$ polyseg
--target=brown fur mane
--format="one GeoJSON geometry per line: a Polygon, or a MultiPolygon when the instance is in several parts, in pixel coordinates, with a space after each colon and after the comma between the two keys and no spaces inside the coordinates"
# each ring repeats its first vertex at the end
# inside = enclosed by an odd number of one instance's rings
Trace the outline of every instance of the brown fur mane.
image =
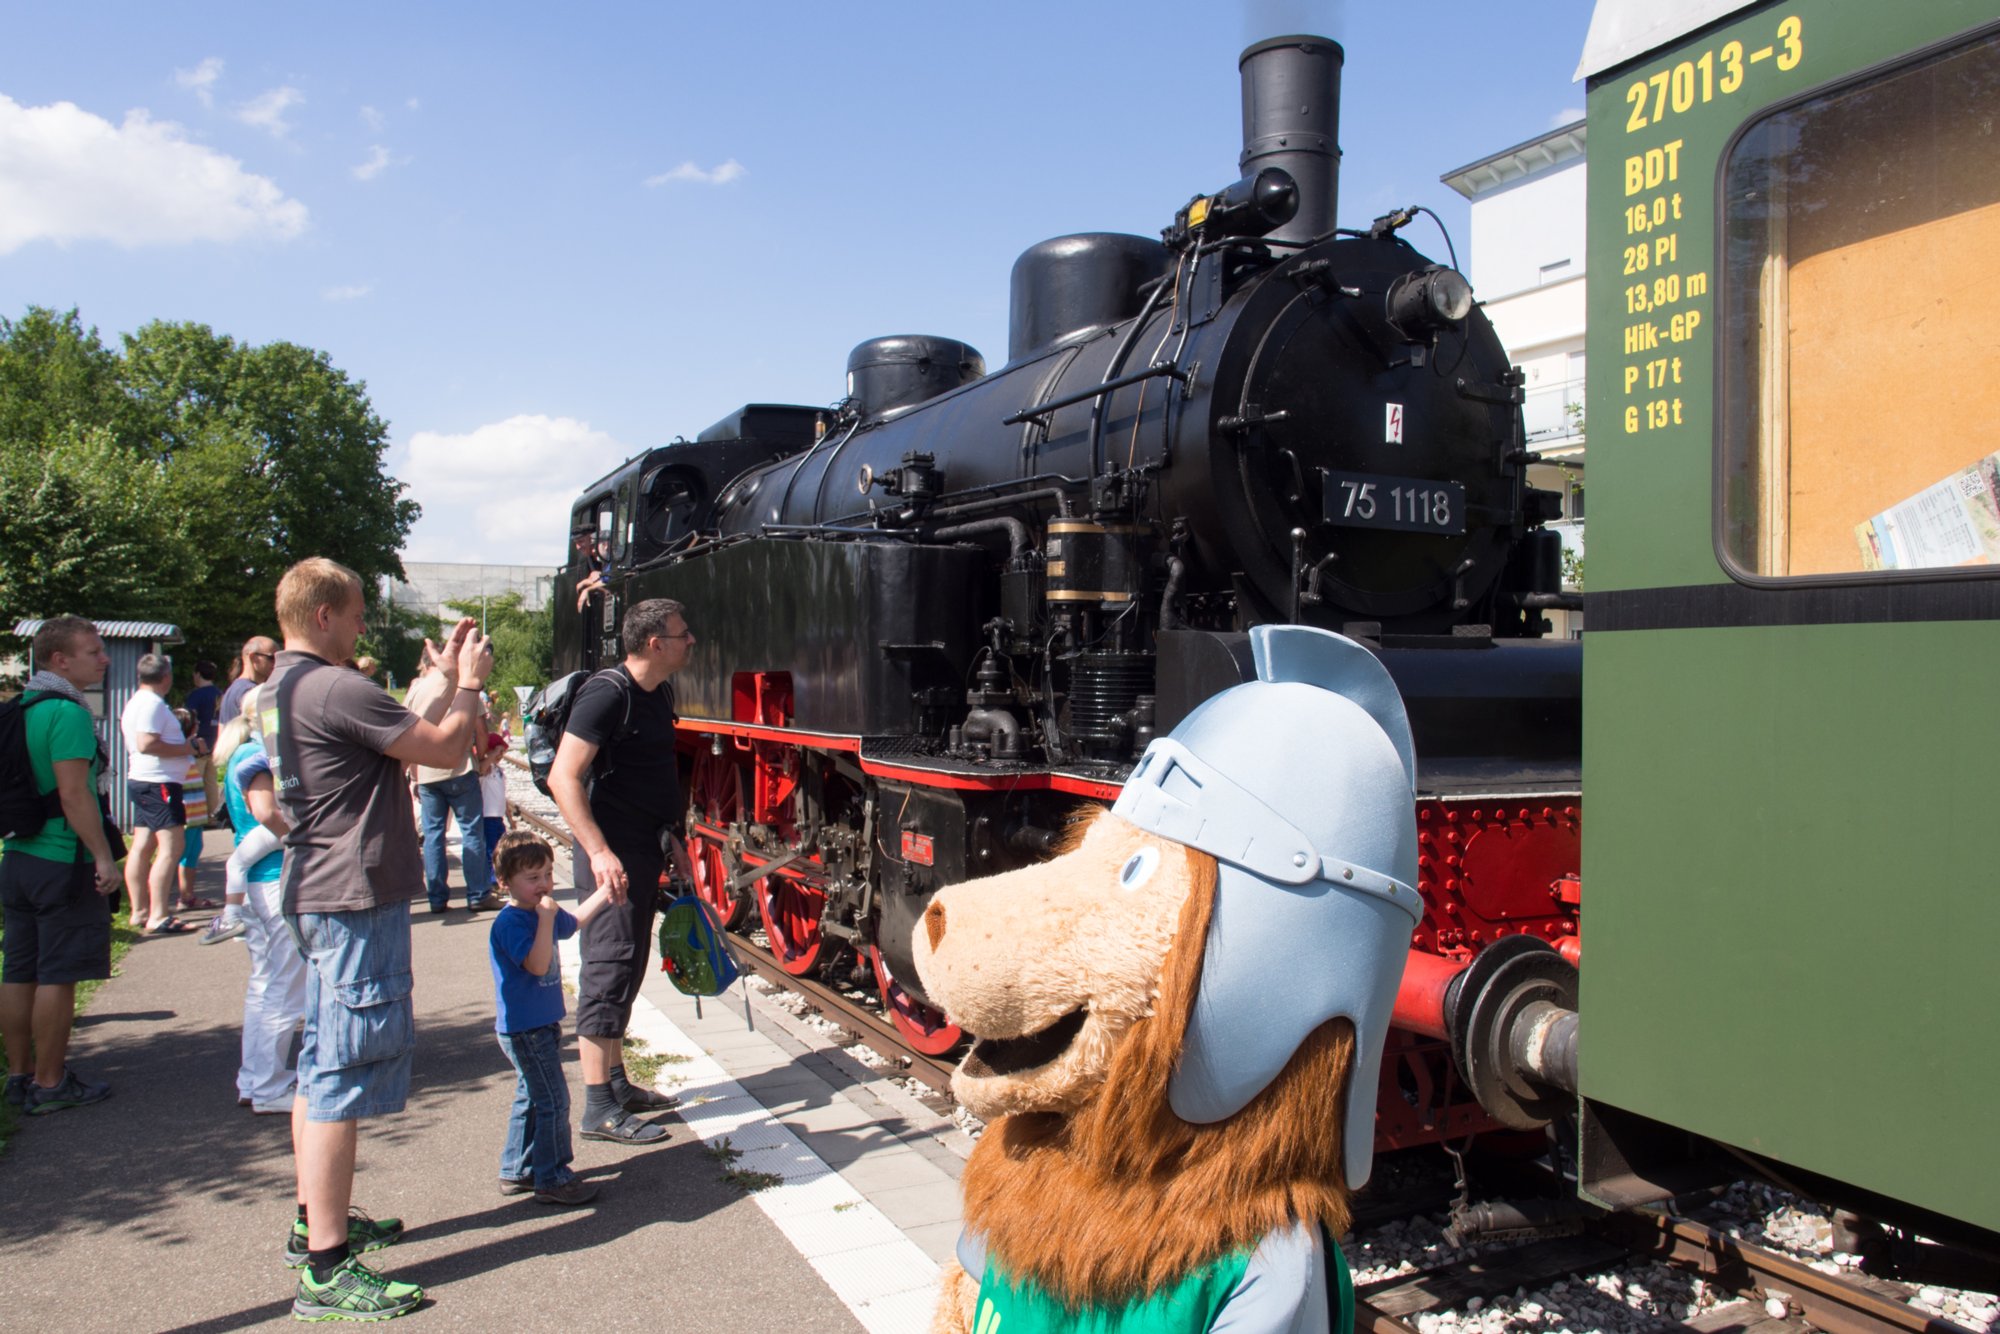
{"type": "Polygon", "coordinates": [[[1352,1026],[1345,1019],[1330,1020],[1309,1036],[1277,1079],[1236,1116],[1211,1126],[1185,1123],[1168,1106],[1168,1089],[1198,986],[1217,879],[1216,860],[1192,849],[1186,851],[1192,884],[1160,982],[1154,1015],[1127,1030],[1099,1096],[1073,1115],[1029,1114],[1004,1117],[989,1128],[971,1158],[962,1181],[966,1220],[1014,1276],[1029,1278],[1070,1308],[1117,1303],[1156,1291],[1222,1255],[1254,1246],[1267,1232],[1316,1219],[1338,1235],[1348,1227],[1348,1194],[1342,1173],[1342,1119],[1353,1052],[1352,1026]]]}

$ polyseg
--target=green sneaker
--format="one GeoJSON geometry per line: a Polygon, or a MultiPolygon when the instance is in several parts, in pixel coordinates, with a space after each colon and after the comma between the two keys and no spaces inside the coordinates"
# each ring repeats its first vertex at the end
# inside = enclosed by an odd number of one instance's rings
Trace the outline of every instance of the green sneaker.
{"type": "Polygon", "coordinates": [[[349,1320],[370,1321],[391,1319],[418,1306],[424,1297],[419,1285],[393,1281],[362,1264],[357,1256],[350,1255],[323,1284],[315,1281],[309,1268],[302,1270],[293,1307],[293,1318],[304,1321],[349,1320]]]}
{"type": "MultiPolygon", "coordinates": [[[[347,1240],[351,1252],[357,1255],[389,1246],[399,1240],[404,1230],[402,1220],[394,1218],[374,1220],[364,1210],[350,1208],[347,1240]]],[[[285,1262],[288,1268],[299,1269],[307,1265],[309,1252],[307,1227],[303,1220],[295,1220],[288,1234],[284,1250],[285,1262]]]]}

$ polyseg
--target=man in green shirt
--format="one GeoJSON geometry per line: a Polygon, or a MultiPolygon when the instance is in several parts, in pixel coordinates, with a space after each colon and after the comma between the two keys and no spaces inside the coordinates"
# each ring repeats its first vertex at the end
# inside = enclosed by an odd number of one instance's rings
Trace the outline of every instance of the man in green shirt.
{"type": "Polygon", "coordinates": [[[37,668],[24,689],[26,747],[39,792],[57,794],[60,808],[34,836],[7,841],[0,855],[0,912],[4,912],[4,941],[0,941],[0,1031],[9,1055],[4,1097],[31,1116],[84,1105],[109,1097],[109,1086],[87,1083],[66,1066],[77,982],[110,976],[111,911],[107,899],[123,882],[107,838],[97,791],[102,752],[82,691],[101,684],[109,662],[101,637],[89,620],[60,616],[45,623],[32,642],[31,657],[37,668]]]}

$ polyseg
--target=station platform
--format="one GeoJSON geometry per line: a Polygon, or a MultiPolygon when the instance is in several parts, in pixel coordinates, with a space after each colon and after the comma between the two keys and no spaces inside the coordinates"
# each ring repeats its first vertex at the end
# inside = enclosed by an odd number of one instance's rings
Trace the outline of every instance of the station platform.
{"type": "MultiPolygon", "coordinates": [[[[368,1258],[387,1274],[425,1286],[426,1302],[396,1326],[767,1331],[925,1331],[938,1269],[957,1236],[959,1170],[971,1143],[949,1122],[757,992],[740,986],[697,1007],[652,972],[631,1029],[663,1063],[653,1083],[682,1099],[663,1144],[639,1149],[577,1139],[576,1170],[604,1188],[592,1206],[567,1210],[497,1193],[498,1161],[514,1076],[494,1037],[486,915],[428,916],[420,900],[412,917],[418,1041],[411,1102],[403,1114],[363,1124],[354,1201],[361,1209],[406,1220],[404,1240],[368,1258]]],[[[200,948],[193,934],[139,941],[78,1023],[71,1063],[116,1090],[106,1103],[22,1122],[0,1162],[0,1304],[13,1328],[203,1332],[296,1327],[289,1312],[296,1281],[280,1258],[294,1200],[288,1119],[237,1108],[234,1085],[247,954],[236,942],[200,948]]],[[[220,898],[220,860],[203,864],[202,893],[220,898]]],[[[582,1101],[573,1034],[565,1034],[573,1101],[582,1101]]],[[[564,974],[577,972],[572,941],[564,974]]]]}

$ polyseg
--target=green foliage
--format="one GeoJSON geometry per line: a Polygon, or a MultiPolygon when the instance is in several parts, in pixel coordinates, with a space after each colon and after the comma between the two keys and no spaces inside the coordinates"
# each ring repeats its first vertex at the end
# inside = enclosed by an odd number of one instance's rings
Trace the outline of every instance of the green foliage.
{"type": "Polygon", "coordinates": [[[550,680],[553,662],[553,609],[550,605],[537,612],[525,609],[521,593],[511,590],[485,598],[449,602],[445,605],[458,614],[483,620],[493,645],[495,664],[490,683],[503,710],[512,711],[515,707],[514,686],[538,687],[550,680]]]}
{"type": "Polygon", "coordinates": [[[1584,587],[1584,557],[1566,546],[1562,553],[1562,580],[1564,588],[1581,592],[1584,587]]]}
{"type": "Polygon", "coordinates": [[[0,319],[0,500],[8,519],[0,553],[0,620],[71,612],[98,617],[130,616],[176,621],[188,639],[182,658],[231,659],[244,638],[273,630],[272,597],[282,571],[297,559],[320,554],[352,567],[372,586],[381,576],[402,574],[397,552],[420,511],[383,468],[388,430],[357,383],[320,352],[281,341],[254,348],[195,323],[152,322],[111,350],[77,316],[31,307],[19,321],[0,319]]]}
{"type": "Polygon", "coordinates": [[[370,601],[368,612],[369,629],[360,642],[356,654],[377,657],[384,675],[379,677],[385,685],[392,677],[399,687],[406,686],[417,674],[424,638],[438,639],[441,633],[440,619],[433,614],[387,601],[370,601]]]}
{"type": "Polygon", "coordinates": [[[103,428],[71,424],[57,428],[39,446],[0,438],[0,566],[0,607],[8,624],[20,616],[51,615],[75,609],[100,618],[152,619],[161,615],[157,589],[176,578],[190,555],[182,530],[162,502],[162,465],[135,457],[103,428]]]}

